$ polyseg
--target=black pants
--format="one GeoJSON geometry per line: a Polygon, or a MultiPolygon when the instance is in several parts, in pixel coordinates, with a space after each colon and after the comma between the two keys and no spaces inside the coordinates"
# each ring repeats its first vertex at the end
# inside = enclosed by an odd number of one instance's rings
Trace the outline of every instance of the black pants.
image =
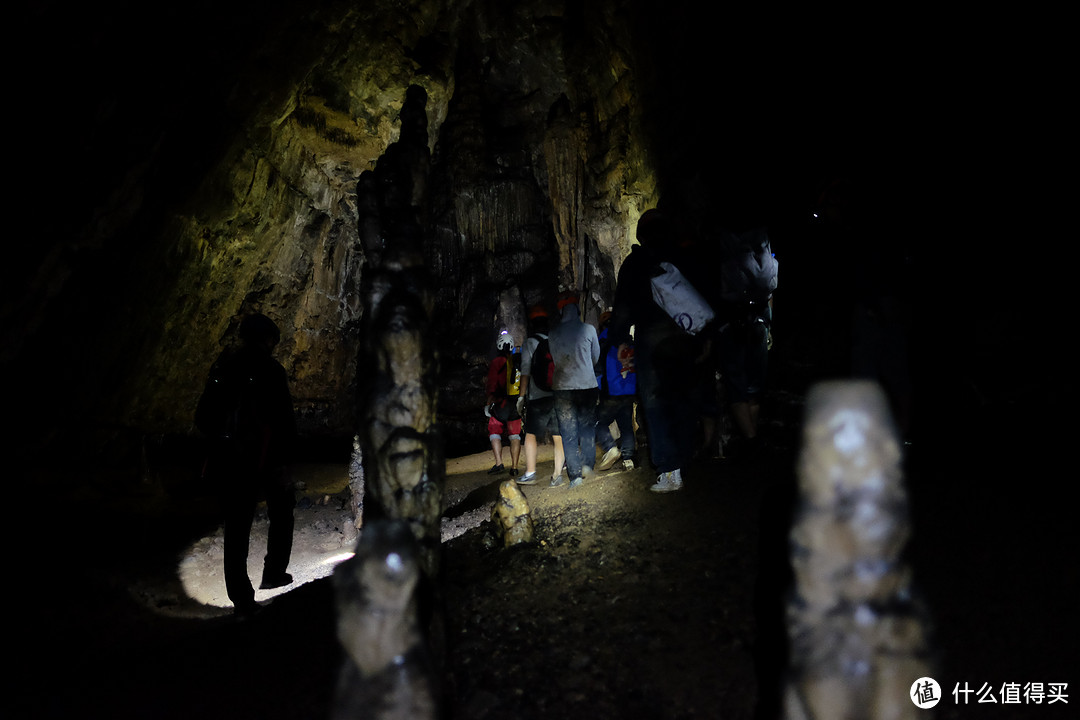
{"type": "Polygon", "coordinates": [[[295,495],[292,485],[284,481],[281,472],[255,473],[249,471],[236,473],[222,478],[224,521],[224,572],[228,596],[236,607],[246,607],[254,603],[254,589],[250,580],[247,566],[251,531],[259,499],[266,499],[269,521],[267,551],[264,560],[263,576],[273,576],[285,573],[290,559],[293,539],[295,495]]]}

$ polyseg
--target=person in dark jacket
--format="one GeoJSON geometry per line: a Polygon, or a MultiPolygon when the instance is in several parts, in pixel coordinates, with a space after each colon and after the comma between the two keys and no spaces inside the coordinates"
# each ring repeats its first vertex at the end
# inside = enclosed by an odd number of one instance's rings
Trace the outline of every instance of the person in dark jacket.
{"type": "Polygon", "coordinates": [[[690,408],[694,407],[695,360],[700,351],[694,338],[680,328],[653,299],[650,278],[659,273],[659,262],[671,262],[677,267],[686,267],[688,263],[674,237],[670,221],[657,209],[642,214],[637,227],[638,244],[620,267],[608,338],[615,344],[631,341],[630,327],[634,328],[633,338],[638,397],[644,415],[651,462],[658,473],[657,482],[649,488],[655,492],[670,492],[683,488],[682,469],[692,460],[697,416],[690,408]]]}
{"type": "Polygon", "coordinates": [[[293,542],[295,495],[290,469],[296,436],[295,415],[285,369],[271,354],[281,337],[277,326],[263,314],[246,316],[239,328],[240,347],[226,349],[214,364],[196,414],[196,424],[210,441],[206,474],[220,492],[224,513],[224,569],[227,592],[238,616],[247,616],[259,610],[247,568],[251,530],[258,501],[265,499],[269,517],[268,541],[260,589],[283,587],[293,582],[287,571],[293,542]]]}

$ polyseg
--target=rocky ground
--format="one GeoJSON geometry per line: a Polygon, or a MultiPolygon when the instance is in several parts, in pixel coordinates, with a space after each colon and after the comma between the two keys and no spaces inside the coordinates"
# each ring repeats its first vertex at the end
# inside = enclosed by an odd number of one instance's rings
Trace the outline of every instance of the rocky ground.
{"type": "MultiPolygon", "coordinates": [[[[444,579],[447,652],[443,683],[447,718],[751,718],[760,684],[773,678],[783,662],[776,632],[783,591],[785,490],[790,486],[798,440],[799,397],[783,396],[771,405],[768,452],[749,461],[703,459],[688,470],[684,491],[660,496],[647,490],[654,477],[646,470],[601,473],[578,489],[524,487],[535,521],[535,543],[506,550],[493,541],[490,514],[500,476],[488,476],[489,457],[453,461],[446,492],[444,579]]],[[[322,718],[328,715],[340,654],[334,635],[333,591],[326,575],[349,542],[345,527],[344,465],[307,467],[307,483],[297,515],[296,584],[274,596],[259,594],[267,609],[252,621],[237,623],[213,587],[218,521],[202,487],[166,482],[118,493],[69,493],[56,484],[66,512],[16,547],[34,554],[25,573],[27,638],[17,644],[20,669],[11,717],[205,718],[322,718]],[[201,575],[207,599],[194,603],[184,585],[201,575]]],[[[1070,682],[1076,688],[1075,556],[1075,527],[1053,495],[1056,479],[1030,457],[1014,465],[1012,455],[972,452],[996,417],[988,415],[955,443],[948,460],[937,437],[912,446],[909,472],[915,522],[911,559],[935,623],[942,686],[949,692],[955,683],[1070,682]]],[[[1070,706],[962,706],[949,699],[939,707],[939,718],[1067,718],[1070,706]]]]}
{"type": "Polygon", "coordinates": [[[459,717],[638,717],[645,718],[712,717],[723,708],[723,717],[751,718],[755,679],[752,650],[755,635],[752,591],[756,574],[757,507],[769,480],[762,474],[705,462],[688,472],[684,491],[658,496],[647,489],[656,478],[646,470],[601,474],[578,489],[534,487],[524,489],[534,513],[536,542],[506,550],[491,541],[489,528],[483,527],[449,543],[446,567],[450,652],[448,682],[459,717]]]}

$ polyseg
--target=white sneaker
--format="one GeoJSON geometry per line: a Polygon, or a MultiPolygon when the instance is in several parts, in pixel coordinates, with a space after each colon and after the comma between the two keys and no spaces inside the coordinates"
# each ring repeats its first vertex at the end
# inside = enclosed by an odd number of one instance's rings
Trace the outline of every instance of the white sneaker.
{"type": "Polygon", "coordinates": [[[633,470],[635,466],[633,460],[629,458],[625,458],[622,462],[623,467],[625,471],[633,470]]]}
{"type": "Polygon", "coordinates": [[[602,471],[606,470],[612,467],[619,458],[621,454],[618,447],[611,447],[604,455],[600,462],[596,467],[597,470],[602,471]]]}
{"type": "Polygon", "coordinates": [[[677,469],[669,472],[665,472],[660,474],[656,483],[650,487],[651,491],[660,493],[677,491],[682,488],[681,470],[677,469]]]}

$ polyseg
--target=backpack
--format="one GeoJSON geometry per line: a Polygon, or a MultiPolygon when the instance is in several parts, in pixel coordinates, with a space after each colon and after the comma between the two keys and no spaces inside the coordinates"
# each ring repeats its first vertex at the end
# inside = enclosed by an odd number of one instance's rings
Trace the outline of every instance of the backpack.
{"type": "Polygon", "coordinates": [[[203,392],[198,402],[195,413],[195,423],[198,429],[208,437],[224,439],[234,437],[238,430],[242,393],[233,373],[229,373],[220,361],[212,366],[203,392]]]}
{"type": "Polygon", "coordinates": [[[660,262],[659,267],[659,274],[653,276],[650,281],[654,301],[688,334],[695,335],[703,329],[714,317],[713,309],[697,290],[682,274],[677,267],[668,262],[660,262]]]}
{"type": "Polygon", "coordinates": [[[738,304],[766,302],[775,290],[777,286],[778,263],[772,250],[768,234],[766,228],[758,228],[740,233],[727,233],[724,239],[725,249],[725,259],[721,266],[721,297],[728,302],[738,304]]]}
{"type": "Polygon", "coordinates": [[[515,361],[514,353],[511,353],[506,360],[506,394],[509,396],[515,396],[519,395],[520,379],[520,368],[515,361]]]}
{"type": "Polygon", "coordinates": [[[547,336],[537,334],[538,344],[533,354],[531,380],[541,391],[551,392],[553,388],[554,364],[547,336]]]}
{"type": "Polygon", "coordinates": [[[254,429],[263,425],[263,413],[260,409],[259,398],[263,392],[263,386],[252,373],[237,365],[237,355],[223,354],[211,368],[202,394],[198,402],[195,413],[195,426],[207,437],[221,439],[240,440],[242,435],[250,435],[254,429]]]}

